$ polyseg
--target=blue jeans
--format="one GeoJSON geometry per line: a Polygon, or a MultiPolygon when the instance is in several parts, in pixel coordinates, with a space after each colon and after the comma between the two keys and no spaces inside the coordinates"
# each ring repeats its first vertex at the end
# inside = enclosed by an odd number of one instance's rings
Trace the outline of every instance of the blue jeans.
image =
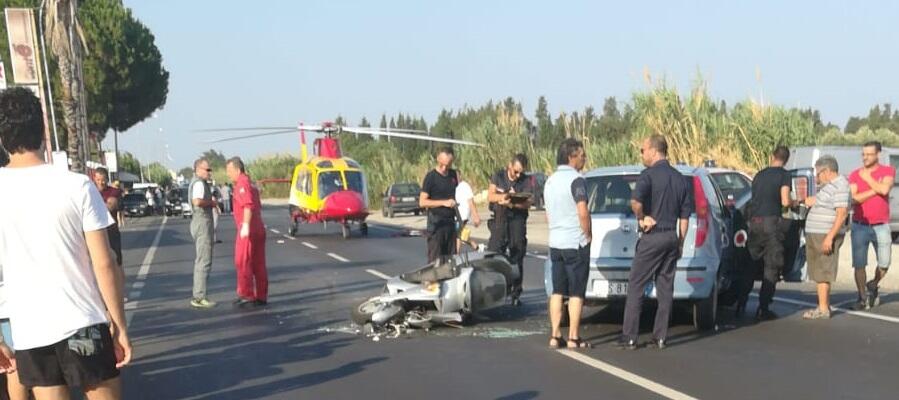
{"type": "Polygon", "coordinates": [[[888,269],[891,261],[891,248],[892,242],[890,224],[869,225],[853,222],[851,228],[852,264],[854,268],[866,268],[867,262],[869,244],[874,245],[877,261],[877,266],[882,269],[888,269]]]}
{"type": "Polygon", "coordinates": [[[3,339],[5,343],[9,348],[13,348],[13,342],[11,334],[11,327],[9,319],[2,319],[0,322],[0,331],[2,331],[3,339]]]}

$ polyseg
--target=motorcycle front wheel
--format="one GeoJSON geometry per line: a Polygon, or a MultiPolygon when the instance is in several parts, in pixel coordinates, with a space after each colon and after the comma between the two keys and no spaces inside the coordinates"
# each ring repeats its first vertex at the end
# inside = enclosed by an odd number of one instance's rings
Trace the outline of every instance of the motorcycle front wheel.
{"type": "Polygon", "coordinates": [[[352,309],[351,314],[351,318],[354,323],[360,326],[364,326],[367,323],[371,322],[372,315],[379,309],[380,305],[376,299],[370,299],[361,303],[352,309]]]}

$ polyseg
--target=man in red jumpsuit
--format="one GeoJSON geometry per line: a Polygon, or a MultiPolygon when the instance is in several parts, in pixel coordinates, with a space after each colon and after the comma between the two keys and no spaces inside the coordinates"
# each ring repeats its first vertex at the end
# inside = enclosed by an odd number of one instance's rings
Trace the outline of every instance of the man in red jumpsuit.
{"type": "Polygon", "coordinates": [[[267,270],[265,256],[265,247],[266,233],[261,214],[261,204],[258,189],[252,185],[250,178],[246,175],[244,165],[239,157],[235,157],[228,160],[226,167],[226,172],[230,180],[234,183],[233,194],[233,213],[238,231],[235,247],[235,264],[237,272],[237,288],[238,298],[234,303],[237,307],[252,306],[263,306],[267,304],[268,288],[267,270]]]}

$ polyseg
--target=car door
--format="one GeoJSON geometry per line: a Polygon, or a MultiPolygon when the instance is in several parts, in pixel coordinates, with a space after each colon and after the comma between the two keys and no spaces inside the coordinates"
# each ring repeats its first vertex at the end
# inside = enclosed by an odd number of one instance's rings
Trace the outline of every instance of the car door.
{"type": "MultiPolygon", "coordinates": [[[[808,209],[802,206],[791,209],[787,217],[788,228],[785,241],[784,254],[785,260],[782,274],[784,281],[795,282],[801,282],[807,278],[804,230],[805,220],[808,209]]],[[[813,168],[803,168],[791,170],[792,182],[791,194],[792,198],[801,202],[816,193],[816,186],[813,168]]]]}

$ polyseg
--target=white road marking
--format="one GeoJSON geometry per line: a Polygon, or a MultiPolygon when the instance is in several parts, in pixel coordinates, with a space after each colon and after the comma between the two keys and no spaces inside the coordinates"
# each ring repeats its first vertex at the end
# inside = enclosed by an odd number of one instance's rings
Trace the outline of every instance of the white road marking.
{"type": "MultiPolygon", "coordinates": [[[[899,323],[899,318],[895,317],[887,316],[869,312],[846,309],[832,305],[831,309],[854,316],[878,320],[894,323],[899,323]]],[[[775,296],[773,299],[774,301],[806,307],[818,307],[817,303],[808,302],[780,297],[775,296]]],[[[757,294],[753,293],[751,296],[758,298],[757,294]]]]}
{"type": "Polygon", "coordinates": [[[346,263],[351,261],[341,256],[334,253],[327,253],[327,255],[337,260],[346,263]]]}
{"type": "Polygon", "coordinates": [[[558,353],[566,356],[584,364],[614,376],[632,383],[666,398],[670,399],[685,400],[697,400],[693,397],[632,373],[619,368],[599,360],[577,352],[568,350],[559,350],[558,353]]]}
{"type": "Polygon", "coordinates": [[[315,245],[305,241],[301,243],[303,244],[303,245],[311,249],[317,249],[319,248],[315,245]]]}
{"type": "Polygon", "coordinates": [[[543,260],[547,260],[548,258],[548,256],[537,253],[529,253],[526,255],[532,257],[537,258],[543,260]]]}
{"type": "Polygon", "coordinates": [[[271,232],[277,234],[281,234],[281,232],[275,229],[270,229],[271,232]]]}
{"type": "Polygon", "coordinates": [[[286,234],[282,236],[286,239],[292,240],[296,240],[296,238],[289,235],[286,235],[286,234]]]}
{"type": "MultiPolygon", "coordinates": [[[[128,310],[134,310],[137,308],[141,291],[144,286],[144,281],[148,274],[166,224],[168,217],[164,216],[152,243],[145,256],[135,280],[132,291],[129,294],[129,302],[124,306],[128,310]]],[[[129,312],[131,313],[126,313],[126,323],[129,327],[134,316],[134,311],[129,312]]]]}
{"type": "Polygon", "coordinates": [[[391,277],[379,271],[372,269],[366,269],[366,273],[367,272],[379,278],[386,280],[390,279],[391,277]]]}

